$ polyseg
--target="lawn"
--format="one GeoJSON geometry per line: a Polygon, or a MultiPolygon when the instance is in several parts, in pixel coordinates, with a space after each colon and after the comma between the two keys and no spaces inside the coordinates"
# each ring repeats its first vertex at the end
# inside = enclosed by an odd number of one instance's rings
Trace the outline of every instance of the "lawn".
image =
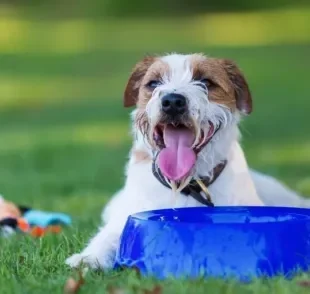
{"type": "MultiPolygon", "coordinates": [[[[206,45],[196,34],[192,43],[183,38],[174,26],[164,32],[159,46],[149,35],[150,44],[136,36],[135,42],[122,31],[126,26],[110,22],[112,33],[107,28],[103,33],[106,39],[100,45],[91,42],[101,36],[95,25],[84,26],[79,22],[70,22],[60,29],[50,23],[30,19],[0,18],[0,26],[6,23],[13,45],[2,35],[0,39],[0,191],[7,199],[40,209],[66,212],[73,217],[73,226],[60,235],[35,239],[19,235],[8,239],[1,239],[0,262],[0,293],[61,293],[65,282],[72,272],[64,264],[65,258],[81,249],[99,224],[102,207],[124,182],[123,168],[130,145],[128,111],[122,108],[122,93],[129,73],[134,63],[147,52],[184,51],[203,51],[210,55],[232,58],[238,62],[248,78],[253,93],[255,112],[242,123],[243,143],[250,165],[278,177],[291,187],[306,195],[310,195],[310,139],[309,134],[310,118],[307,110],[310,106],[309,94],[310,42],[299,36],[289,44],[283,45],[281,37],[275,44],[262,40],[262,44],[249,44],[225,46],[215,40],[211,45],[206,45]],[[95,35],[93,39],[80,43],[80,38],[95,35]],[[63,42],[57,43],[58,37],[60,41],[69,38],[67,45],[63,42]]],[[[297,284],[300,279],[310,279],[309,273],[287,282],[281,277],[274,280],[261,280],[245,285],[233,281],[227,282],[211,280],[187,281],[167,281],[162,284],[165,293],[290,293],[310,293],[308,289],[297,284]]],[[[110,285],[133,291],[134,287],[151,289],[157,282],[151,279],[139,279],[134,272],[119,273],[90,273],[80,293],[106,293],[110,285]]],[[[145,32],[151,23],[130,23],[132,29],[145,25],[145,32]]],[[[159,28],[164,29],[164,24],[157,22],[159,28]]]]}

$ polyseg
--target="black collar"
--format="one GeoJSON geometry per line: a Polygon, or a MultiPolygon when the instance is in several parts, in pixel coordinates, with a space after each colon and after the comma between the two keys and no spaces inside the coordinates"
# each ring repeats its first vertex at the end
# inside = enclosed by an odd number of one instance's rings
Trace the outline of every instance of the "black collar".
{"type": "MultiPolygon", "coordinates": [[[[203,191],[201,187],[197,182],[196,180],[192,179],[190,183],[181,191],[181,193],[186,195],[187,196],[191,196],[196,200],[202,204],[204,205],[213,207],[214,205],[210,198],[206,198],[201,195],[203,191]]],[[[227,160],[226,160],[216,166],[213,170],[213,174],[212,178],[206,177],[204,177],[200,178],[202,183],[207,187],[214,183],[214,182],[220,175],[224,169],[227,163],[227,160]]],[[[164,177],[159,169],[156,165],[155,160],[153,160],[152,167],[152,171],[156,179],[162,184],[167,187],[171,189],[170,185],[167,183],[164,177]]]]}

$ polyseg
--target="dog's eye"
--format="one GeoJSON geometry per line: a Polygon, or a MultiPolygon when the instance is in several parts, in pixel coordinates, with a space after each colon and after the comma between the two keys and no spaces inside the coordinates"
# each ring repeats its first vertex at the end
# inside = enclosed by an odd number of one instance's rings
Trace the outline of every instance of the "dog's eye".
{"type": "Polygon", "coordinates": [[[152,80],[149,82],[148,82],[146,86],[151,89],[154,89],[162,84],[161,83],[160,81],[152,80]]]}
{"type": "Polygon", "coordinates": [[[210,90],[210,88],[211,88],[216,85],[209,79],[205,78],[206,79],[201,79],[200,81],[202,85],[206,87],[206,88],[210,90]]]}

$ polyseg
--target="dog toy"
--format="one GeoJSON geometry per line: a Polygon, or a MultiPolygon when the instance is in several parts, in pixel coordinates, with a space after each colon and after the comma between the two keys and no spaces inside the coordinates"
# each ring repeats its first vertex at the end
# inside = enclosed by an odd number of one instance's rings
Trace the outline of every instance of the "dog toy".
{"type": "Polygon", "coordinates": [[[57,233],[61,232],[63,226],[67,226],[71,224],[71,218],[67,215],[62,213],[48,212],[37,210],[22,206],[19,206],[11,202],[7,201],[0,195],[0,232],[5,236],[12,234],[17,231],[27,233],[35,237],[41,237],[48,233],[57,233]]]}

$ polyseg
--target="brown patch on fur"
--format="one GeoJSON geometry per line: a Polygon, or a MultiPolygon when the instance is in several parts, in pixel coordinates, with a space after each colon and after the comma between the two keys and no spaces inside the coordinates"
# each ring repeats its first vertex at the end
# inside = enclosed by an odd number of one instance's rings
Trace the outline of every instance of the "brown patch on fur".
{"type": "Polygon", "coordinates": [[[152,160],[150,156],[146,151],[142,150],[135,150],[133,151],[133,155],[135,162],[135,163],[148,162],[152,161],[152,160]]]}
{"type": "Polygon", "coordinates": [[[222,59],[221,62],[225,69],[234,87],[234,91],[236,100],[236,106],[238,110],[245,114],[250,114],[252,111],[252,99],[251,92],[250,92],[248,84],[243,74],[238,67],[234,62],[230,60],[222,59]]]}
{"type": "Polygon", "coordinates": [[[155,62],[156,58],[151,56],[147,57],[146,57],[135,66],[129,79],[124,93],[124,106],[126,107],[130,107],[135,105],[137,101],[140,87],[141,85],[142,80],[149,67],[155,62]]]}
{"type": "Polygon", "coordinates": [[[209,99],[214,102],[226,106],[233,111],[237,108],[241,112],[248,114],[252,111],[252,101],[250,92],[246,81],[243,75],[237,66],[231,61],[223,59],[211,58],[207,58],[201,54],[194,54],[191,58],[191,62],[193,73],[193,78],[199,80],[204,79],[208,79],[214,84],[209,89],[209,99]]]}

